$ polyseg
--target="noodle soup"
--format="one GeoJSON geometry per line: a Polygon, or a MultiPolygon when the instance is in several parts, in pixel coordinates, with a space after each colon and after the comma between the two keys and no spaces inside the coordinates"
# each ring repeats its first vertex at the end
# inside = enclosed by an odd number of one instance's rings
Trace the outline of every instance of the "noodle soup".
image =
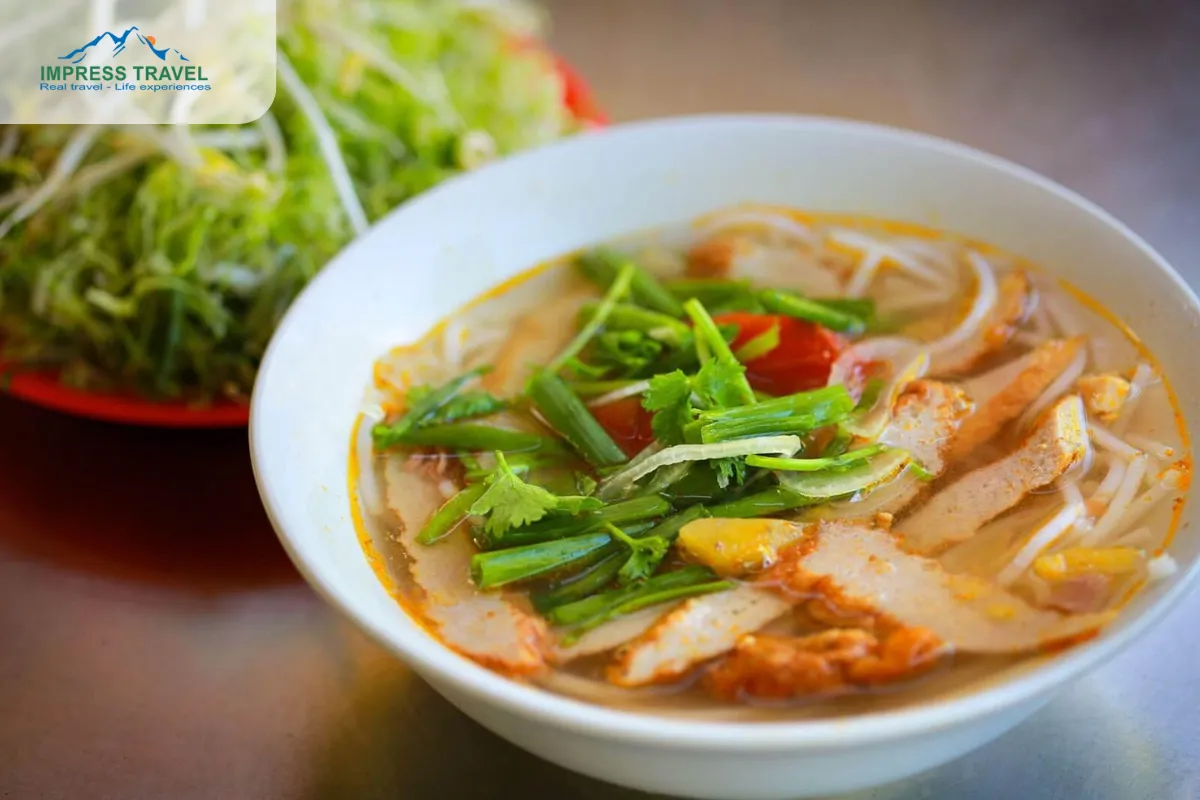
{"type": "Polygon", "coordinates": [[[764,716],[839,714],[911,702],[955,690],[1097,635],[1138,588],[1173,572],[1167,547],[1190,476],[1190,452],[1168,383],[1133,335],[1080,291],[992,247],[909,225],[762,208],[736,208],[669,230],[638,236],[536,268],[460,311],[416,344],[399,347],[379,360],[370,392],[372,412],[360,420],[352,479],[364,509],[363,544],[403,607],[446,646],[505,675],[610,705],[673,712],[764,716]]]}

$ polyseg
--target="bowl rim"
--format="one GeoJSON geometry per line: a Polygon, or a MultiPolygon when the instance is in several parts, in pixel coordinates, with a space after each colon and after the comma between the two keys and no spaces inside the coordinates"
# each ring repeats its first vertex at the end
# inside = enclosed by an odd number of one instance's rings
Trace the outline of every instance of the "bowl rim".
{"type": "Polygon", "coordinates": [[[354,612],[355,604],[334,581],[325,581],[309,566],[285,528],[270,476],[260,467],[261,421],[265,416],[261,377],[276,369],[277,343],[286,337],[305,307],[303,295],[320,292],[327,274],[344,261],[352,264],[355,250],[371,237],[387,236],[390,219],[490,171],[522,169],[524,163],[563,149],[587,149],[589,139],[637,136],[641,131],[701,127],[778,126],[871,134],[971,162],[1020,180],[1095,218],[1124,238],[1173,283],[1180,296],[1200,318],[1200,299],[1167,261],[1135,232],[1097,204],[1033,170],[993,154],[940,137],[896,127],[829,116],[789,114],[708,114],[664,117],[624,123],[514,155],[471,174],[455,177],[396,209],[334,259],[304,290],[278,327],[264,357],[252,398],[249,433],[252,466],[266,512],[285,550],[305,579],[327,602],[425,678],[449,685],[456,693],[495,706],[515,715],[584,735],[680,749],[732,752],[796,749],[827,750],[933,732],[965,724],[1013,706],[1034,704],[1071,679],[1115,656],[1158,624],[1193,588],[1200,576],[1200,559],[1176,573],[1167,592],[1118,631],[1104,635],[1059,654],[1034,670],[996,685],[919,706],[832,719],[768,721],[712,721],[612,709],[509,679],[457,654],[415,625],[411,630],[390,630],[354,612]]]}

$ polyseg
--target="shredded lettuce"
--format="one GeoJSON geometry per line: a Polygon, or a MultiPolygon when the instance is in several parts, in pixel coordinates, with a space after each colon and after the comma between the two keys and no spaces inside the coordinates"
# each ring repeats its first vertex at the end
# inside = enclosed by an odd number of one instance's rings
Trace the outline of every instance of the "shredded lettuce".
{"type": "Polygon", "coordinates": [[[90,389],[131,388],[151,397],[248,397],[261,355],[280,317],[305,283],[364,226],[411,196],[491,157],[559,138],[576,125],[562,106],[562,84],[545,53],[520,43],[539,32],[539,21],[524,0],[467,3],[456,0],[295,0],[280,7],[281,82],[272,111],[258,123],[239,127],[87,128],[28,126],[0,131],[17,144],[0,154],[0,359],[15,365],[59,365],[64,382],[90,389]]]}

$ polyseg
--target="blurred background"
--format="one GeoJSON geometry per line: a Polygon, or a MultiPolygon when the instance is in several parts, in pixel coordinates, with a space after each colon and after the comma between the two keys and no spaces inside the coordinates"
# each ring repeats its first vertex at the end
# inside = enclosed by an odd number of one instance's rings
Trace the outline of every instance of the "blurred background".
{"type": "MultiPolygon", "coordinates": [[[[244,430],[173,432],[119,427],[66,417],[0,396],[0,798],[376,798],[639,797],[542,763],[481,730],[319,601],[292,570],[261,510],[246,455],[244,430]]],[[[1200,3],[1049,0],[549,0],[549,44],[583,75],[612,122],[683,113],[745,111],[829,114],[902,126],[959,140],[1026,164],[1093,199],[1132,225],[1198,286],[1200,175],[1200,3]]],[[[860,798],[977,797],[1200,798],[1200,727],[1190,666],[1200,638],[1185,609],[1153,633],[1151,640],[1076,686],[1028,723],[960,762],[860,798]]]]}

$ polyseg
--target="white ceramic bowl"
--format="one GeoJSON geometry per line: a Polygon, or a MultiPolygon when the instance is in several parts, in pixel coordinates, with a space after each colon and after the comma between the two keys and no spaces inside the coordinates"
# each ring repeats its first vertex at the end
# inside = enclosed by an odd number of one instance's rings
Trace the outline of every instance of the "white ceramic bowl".
{"type": "Polygon", "coordinates": [[[950,760],[1002,734],[1049,701],[1062,686],[1129,645],[1174,606],[1198,574],[1196,510],[1191,506],[1171,551],[1183,567],[1174,578],[1141,594],[1101,638],[984,689],[910,709],[832,721],[764,723],[694,722],[616,712],[508,681],[444,649],[411,621],[377,582],[356,541],[346,485],[351,430],[374,360],[389,347],[415,338],[443,316],[488,287],[546,258],[644,228],[681,222],[730,203],[758,202],[910,220],[964,233],[1022,254],[1086,288],[1139,332],[1174,382],[1192,430],[1200,419],[1200,377],[1190,350],[1200,318],[1197,298],[1159,255],[1103,210],[1024,168],[946,141],[861,123],[804,117],[700,117],[619,126],[517,156],[441,186],[398,209],[340,255],[301,295],[285,318],[264,360],[253,397],[250,443],[260,492],[276,530],[298,568],[323,596],[409,664],[446,698],[486,727],[541,757],[591,776],[643,789],[706,798],[786,798],[847,791],[898,779],[950,760]]]}

